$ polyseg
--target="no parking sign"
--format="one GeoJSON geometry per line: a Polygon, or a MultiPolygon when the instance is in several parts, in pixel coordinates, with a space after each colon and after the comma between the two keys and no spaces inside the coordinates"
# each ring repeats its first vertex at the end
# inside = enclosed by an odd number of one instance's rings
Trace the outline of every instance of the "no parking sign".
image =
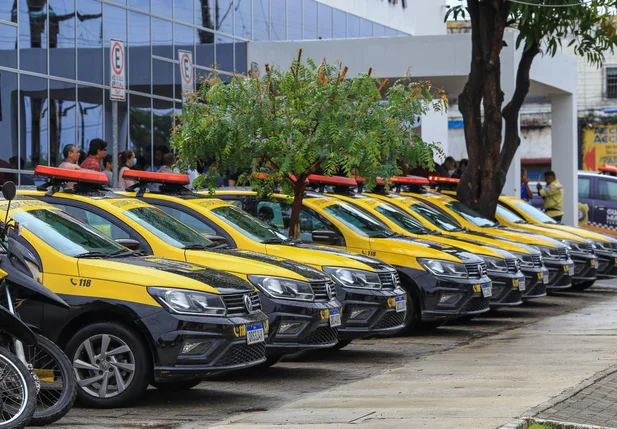
{"type": "Polygon", "coordinates": [[[179,61],[180,73],[182,88],[182,98],[183,102],[186,101],[186,94],[192,93],[194,90],[194,75],[192,59],[192,51],[180,50],[178,51],[179,61]]]}
{"type": "Polygon", "coordinates": [[[112,39],[110,39],[110,99],[114,101],[125,101],[126,97],[125,64],[125,46],[123,41],[112,39]]]}

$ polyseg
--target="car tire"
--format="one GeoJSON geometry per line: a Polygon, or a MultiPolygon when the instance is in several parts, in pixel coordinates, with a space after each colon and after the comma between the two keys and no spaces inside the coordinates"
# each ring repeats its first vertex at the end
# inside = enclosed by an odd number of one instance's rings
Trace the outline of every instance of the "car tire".
{"type": "Polygon", "coordinates": [[[576,290],[580,291],[585,290],[591,287],[595,284],[595,280],[589,280],[587,281],[583,281],[579,283],[572,283],[571,290],[576,290]]]}
{"type": "Polygon", "coordinates": [[[124,407],[129,405],[143,395],[152,377],[152,368],[149,350],[135,331],[121,324],[109,322],[99,322],[88,325],[77,332],[68,342],[65,348],[65,352],[71,361],[75,370],[78,385],[77,390],[77,400],[83,405],[94,408],[109,408],[124,407]],[[101,353],[105,346],[105,354],[101,353]],[[122,380],[119,384],[118,377],[122,380]]]}
{"type": "Polygon", "coordinates": [[[169,382],[152,382],[151,385],[159,390],[166,392],[180,392],[192,389],[200,384],[204,381],[201,377],[198,379],[191,379],[179,381],[169,382]]]}

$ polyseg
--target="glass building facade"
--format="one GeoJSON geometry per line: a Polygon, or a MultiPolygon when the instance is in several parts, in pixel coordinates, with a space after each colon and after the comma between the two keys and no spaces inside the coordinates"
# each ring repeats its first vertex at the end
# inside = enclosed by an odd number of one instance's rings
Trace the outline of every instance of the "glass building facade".
{"type": "Polygon", "coordinates": [[[181,83],[177,50],[192,51],[196,81],[215,67],[224,75],[247,72],[247,43],[253,40],[293,40],[400,36],[400,32],[310,0],[0,0],[0,184],[9,179],[21,184],[31,184],[35,165],[58,165],[63,161],[62,150],[66,144],[75,144],[86,153],[93,138],[107,140],[111,154],[111,103],[109,97],[109,40],[116,39],[125,41],[127,99],[119,104],[119,150],[131,149],[137,154],[137,168],[158,169],[162,154],[169,150],[169,134],[176,114],[182,110],[181,83]]]}

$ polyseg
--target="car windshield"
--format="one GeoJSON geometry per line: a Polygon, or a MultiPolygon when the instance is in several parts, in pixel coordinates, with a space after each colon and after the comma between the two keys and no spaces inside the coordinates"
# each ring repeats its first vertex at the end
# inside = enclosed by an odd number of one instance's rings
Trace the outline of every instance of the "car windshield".
{"type": "Polygon", "coordinates": [[[409,209],[420,215],[424,219],[439,228],[445,230],[449,232],[461,231],[462,227],[452,219],[449,218],[437,211],[432,209],[429,207],[419,203],[414,203],[409,206],[409,209]]]}
{"type": "Polygon", "coordinates": [[[381,238],[395,235],[388,227],[373,217],[358,210],[350,205],[342,203],[336,203],[324,208],[325,212],[330,214],[343,223],[351,229],[360,234],[368,237],[381,238]]]}
{"type": "Polygon", "coordinates": [[[512,204],[518,209],[534,219],[540,222],[550,224],[559,224],[555,220],[551,218],[543,212],[530,204],[524,201],[516,201],[512,204]]]}
{"type": "Polygon", "coordinates": [[[484,217],[480,214],[474,210],[457,201],[454,201],[446,203],[446,207],[453,211],[465,219],[469,222],[479,227],[496,227],[497,224],[484,217]]]}
{"type": "Polygon", "coordinates": [[[234,206],[224,206],[213,209],[211,212],[233,228],[239,231],[253,240],[261,242],[280,242],[287,241],[288,237],[284,236],[268,225],[234,206]]]}
{"type": "Polygon", "coordinates": [[[384,216],[389,220],[397,225],[401,228],[413,234],[427,234],[430,232],[410,215],[403,212],[393,207],[386,204],[381,204],[375,207],[376,211],[384,216]]]}
{"type": "Polygon", "coordinates": [[[170,245],[179,248],[195,248],[195,249],[211,247],[215,244],[200,234],[156,207],[138,207],[124,211],[126,216],[136,222],[156,236],[170,245]]]}
{"type": "Polygon", "coordinates": [[[503,218],[508,222],[518,224],[523,224],[527,223],[526,221],[516,214],[498,204],[496,212],[497,215],[503,218]]]}
{"type": "Polygon", "coordinates": [[[59,210],[38,209],[20,212],[11,216],[16,221],[20,223],[22,227],[30,232],[59,252],[72,257],[93,252],[105,255],[117,254],[128,249],[118,244],[90,226],[77,220],[71,216],[59,210]]]}

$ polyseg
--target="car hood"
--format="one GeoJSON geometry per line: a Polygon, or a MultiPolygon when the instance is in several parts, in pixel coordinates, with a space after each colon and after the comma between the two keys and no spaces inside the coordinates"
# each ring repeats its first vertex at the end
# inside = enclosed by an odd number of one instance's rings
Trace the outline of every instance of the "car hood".
{"type": "Polygon", "coordinates": [[[454,246],[434,242],[429,240],[419,241],[412,238],[404,237],[393,237],[389,238],[371,238],[371,248],[377,251],[393,253],[399,253],[411,256],[417,258],[429,258],[438,259],[456,262],[471,263],[480,263],[484,261],[481,258],[454,246]]]}

